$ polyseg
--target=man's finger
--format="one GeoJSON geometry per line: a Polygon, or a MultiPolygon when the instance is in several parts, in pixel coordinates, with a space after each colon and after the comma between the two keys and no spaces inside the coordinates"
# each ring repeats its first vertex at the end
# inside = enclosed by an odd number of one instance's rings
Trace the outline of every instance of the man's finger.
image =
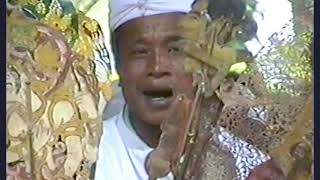
{"type": "Polygon", "coordinates": [[[250,174],[248,180],[285,180],[285,177],[283,171],[278,167],[274,161],[270,160],[254,168],[250,174]]]}

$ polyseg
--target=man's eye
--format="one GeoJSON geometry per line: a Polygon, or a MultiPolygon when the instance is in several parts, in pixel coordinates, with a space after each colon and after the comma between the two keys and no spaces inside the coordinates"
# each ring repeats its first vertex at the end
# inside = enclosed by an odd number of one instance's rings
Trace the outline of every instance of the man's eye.
{"type": "Polygon", "coordinates": [[[131,52],[131,54],[136,55],[146,55],[150,52],[145,48],[135,48],[137,49],[133,49],[131,52]]]}
{"type": "Polygon", "coordinates": [[[176,46],[171,46],[173,47],[169,47],[168,50],[169,53],[181,53],[182,51],[182,49],[180,47],[176,46]]]}

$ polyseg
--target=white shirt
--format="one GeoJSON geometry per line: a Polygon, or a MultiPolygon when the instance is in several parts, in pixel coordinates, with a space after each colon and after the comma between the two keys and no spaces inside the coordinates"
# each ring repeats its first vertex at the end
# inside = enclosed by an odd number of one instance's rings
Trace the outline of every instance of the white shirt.
{"type": "MultiPolygon", "coordinates": [[[[103,128],[103,132],[100,143],[99,152],[95,175],[95,180],[148,180],[148,176],[145,167],[145,161],[147,156],[153,149],[151,148],[141,140],[132,127],[128,117],[128,111],[125,110],[108,120],[104,121],[103,128]]],[[[237,176],[247,179],[249,173],[253,168],[270,159],[269,155],[262,152],[255,147],[242,140],[220,127],[218,127],[219,133],[216,133],[220,142],[219,143],[224,145],[225,151],[232,152],[233,158],[235,158],[235,162],[240,162],[235,164],[237,168],[246,168],[245,173],[241,173],[237,176]],[[255,152],[253,157],[251,152],[255,152]],[[247,160],[245,162],[241,159],[247,160]]],[[[173,180],[172,174],[170,174],[164,178],[160,178],[157,180],[173,180]]]]}
{"type": "MultiPolygon", "coordinates": [[[[95,176],[95,180],[147,180],[148,176],[145,167],[145,161],[147,156],[153,149],[141,140],[130,125],[126,111],[122,111],[122,112],[115,116],[103,122],[103,133],[100,141],[98,159],[96,167],[95,176]]],[[[173,180],[172,174],[167,176],[168,177],[161,178],[161,180],[173,180]]]]}

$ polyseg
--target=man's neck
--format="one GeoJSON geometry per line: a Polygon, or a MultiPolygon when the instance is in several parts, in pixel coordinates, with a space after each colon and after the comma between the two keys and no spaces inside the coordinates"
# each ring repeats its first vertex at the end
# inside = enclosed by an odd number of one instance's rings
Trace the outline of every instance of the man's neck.
{"type": "Polygon", "coordinates": [[[133,115],[134,114],[129,112],[129,119],[131,124],[133,128],[137,134],[149,147],[154,148],[157,146],[161,132],[160,126],[156,126],[148,124],[140,120],[133,115]]]}

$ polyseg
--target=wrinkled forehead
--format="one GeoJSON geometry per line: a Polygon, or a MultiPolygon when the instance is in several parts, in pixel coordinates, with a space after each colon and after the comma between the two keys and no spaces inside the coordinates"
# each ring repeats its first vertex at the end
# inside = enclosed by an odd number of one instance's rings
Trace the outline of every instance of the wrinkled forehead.
{"type": "Polygon", "coordinates": [[[137,38],[150,37],[155,37],[159,38],[169,36],[179,36],[183,38],[193,39],[197,37],[199,30],[198,26],[196,25],[198,22],[185,13],[168,13],[164,14],[161,14],[137,18],[129,21],[124,24],[118,28],[117,33],[119,38],[123,40],[132,40],[137,38]]]}

